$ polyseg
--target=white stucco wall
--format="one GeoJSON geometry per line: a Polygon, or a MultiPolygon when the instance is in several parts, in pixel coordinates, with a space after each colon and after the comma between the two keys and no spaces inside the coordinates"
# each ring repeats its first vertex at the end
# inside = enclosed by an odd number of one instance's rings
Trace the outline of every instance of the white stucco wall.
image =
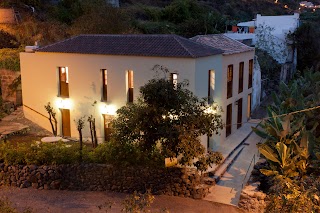
{"type": "Polygon", "coordinates": [[[252,110],[256,108],[256,107],[260,105],[261,97],[261,71],[260,66],[258,62],[257,57],[254,57],[254,72],[253,77],[252,100],[252,110]]]}
{"type": "MultiPolygon", "coordinates": [[[[100,141],[104,140],[103,119],[102,114],[100,110],[105,104],[115,106],[116,110],[127,103],[126,70],[133,70],[134,74],[134,95],[136,99],[139,94],[139,88],[156,75],[151,69],[157,64],[167,67],[170,71],[178,73],[178,81],[185,79],[189,80],[189,89],[200,97],[206,97],[208,92],[207,81],[208,83],[208,69],[214,69],[218,72],[221,72],[221,55],[206,57],[197,59],[185,58],[147,57],[123,56],[92,55],[80,54],[45,53],[38,52],[34,53],[20,53],[23,98],[24,104],[24,111],[26,118],[36,122],[41,126],[51,131],[50,123],[47,119],[27,107],[29,107],[42,114],[47,115],[44,106],[47,102],[51,102],[57,113],[59,125],[58,134],[61,134],[61,114],[57,102],[60,98],[58,96],[58,74],[57,67],[68,67],[69,73],[69,99],[71,103],[70,113],[71,129],[71,137],[78,137],[75,121],[82,116],[93,114],[96,118],[97,134],[100,141]],[[108,103],[101,102],[101,87],[102,83],[100,69],[107,69],[108,75],[108,103]],[[98,103],[96,107],[91,106],[95,99],[98,103]]],[[[86,126],[83,132],[85,138],[90,138],[89,128],[86,126]]],[[[203,144],[206,146],[207,141],[203,138],[203,144]]]]}
{"type": "Polygon", "coordinates": [[[295,13],[294,15],[270,16],[263,16],[257,13],[256,22],[255,20],[256,26],[255,41],[258,48],[265,50],[279,63],[282,64],[289,60],[290,62],[292,57],[290,54],[290,47],[288,47],[287,39],[287,35],[295,31],[299,25],[299,14],[295,13]]]}
{"type": "MultiPolygon", "coordinates": [[[[217,79],[217,85],[221,85],[218,88],[222,88],[220,92],[219,90],[213,96],[214,100],[219,100],[218,103],[222,108],[223,112],[222,114],[223,122],[226,123],[227,105],[232,104],[232,122],[231,135],[237,130],[237,110],[238,110],[236,101],[241,98],[243,99],[242,112],[242,122],[247,122],[249,115],[247,114],[248,98],[248,94],[252,93],[252,88],[248,89],[249,69],[249,60],[254,59],[254,51],[248,51],[250,52],[238,53],[240,54],[223,55],[222,60],[222,71],[221,75],[217,79]],[[233,65],[233,86],[232,97],[227,99],[227,75],[228,65],[233,65]],[[243,88],[243,92],[238,93],[239,81],[239,66],[240,62],[244,62],[244,71],[243,88]]],[[[226,137],[226,128],[224,128],[218,136],[211,137],[209,141],[209,145],[212,150],[215,150],[225,140],[230,136],[226,137]]]]}

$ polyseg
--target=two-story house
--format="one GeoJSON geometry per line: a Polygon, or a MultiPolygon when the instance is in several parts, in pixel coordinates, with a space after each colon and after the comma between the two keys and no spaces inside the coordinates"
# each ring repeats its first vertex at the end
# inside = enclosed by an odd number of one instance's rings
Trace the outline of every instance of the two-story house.
{"type": "MultiPolygon", "coordinates": [[[[214,141],[205,136],[201,137],[202,144],[206,147],[213,147],[241,126],[241,122],[246,120],[250,114],[250,105],[252,78],[252,71],[254,50],[238,42],[233,44],[230,40],[229,45],[237,44],[233,51],[229,52],[218,46],[204,44],[175,35],[81,35],[34,50],[30,49],[20,54],[23,98],[25,117],[37,123],[46,129],[51,130],[50,124],[47,118],[43,115],[47,114],[44,107],[50,101],[56,111],[59,125],[58,134],[65,136],[78,137],[77,127],[74,121],[85,115],[93,115],[96,119],[97,136],[100,142],[108,139],[110,130],[109,123],[111,118],[116,114],[116,110],[128,103],[135,101],[139,94],[139,88],[155,76],[153,69],[157,64],[166,67],[170,72],[163,75],[167,78],[177,82],[187,79],[189,83],[188,89],[199,97],[209,97],[225,110],[224,120],[227,124],[226,129],[214,141]],[[235,122],[240,123],[236,126],[232,126],[235,122]],[[94,101],[98,101],[96,105],[92,106],[94,101]]],[[[84,137],[90,138],[89,128],[84,128],[84,137]]]]}
{"type": "Polygon", "coordinates": [[[209,139],[209,146],[214,149],[217,146],[237,129],[241,127],[243,122],[246,122],[250,117],[252,107],[253,77],[254,57],[255,53],[254,48],[248,46],[240,42],[230,38],[222,34],[216,34],[212,35],[202,35],[196,36],[190,39],[202,44],[217,48],[223,51],[221,60],[222,68],[222,72],[218,73],[212,70],[209,74],[209,86],[208,95],[210,99],[216,101],[222,107],[225,124],[226,125],[224,131],[222,131],[220,136],[215,136],[209,139]]]}

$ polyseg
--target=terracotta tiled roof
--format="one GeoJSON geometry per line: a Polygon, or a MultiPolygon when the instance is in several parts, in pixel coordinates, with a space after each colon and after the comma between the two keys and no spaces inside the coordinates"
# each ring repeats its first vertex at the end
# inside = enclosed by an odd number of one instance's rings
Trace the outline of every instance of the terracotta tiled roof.
{"type": "Polygon", "coordinates": [[[221,50],[198,43],[176,35],[144,35],[137,34],[133,35],[81,35],[56,43],[37,49],[36,52],[50,52],[69,53],[92,54],[117,55],[146,56],[175,57],[196,58],[219,54],[223,54],[221,50]]]}
{"type": "Polygon", "coordinates": [[[222,34],[213,34],[209,35],[199,35],[192,38],[190,39],[197,42],[203,44],[222,50],[224,55],[234,54],[243,52],[252,51],[255,49],[253,48],[248,46],[236,40],[230,38],[222,34]]]}

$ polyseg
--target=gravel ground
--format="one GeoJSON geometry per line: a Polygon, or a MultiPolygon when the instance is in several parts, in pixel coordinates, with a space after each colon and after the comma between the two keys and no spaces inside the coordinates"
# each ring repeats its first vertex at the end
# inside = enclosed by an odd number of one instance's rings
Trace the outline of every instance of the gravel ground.
{"type": "MultiPolygon", "coordinates": [[[[128,194],[109,192],[74,191],[44,190],[39,190],[31,188],[26,189],[22,189],[14,187],[1,187],[0,192],[0,197],[7,197],[12,202],[14,207],[20,212],[29,207],[34,213],[65,213],[63,212],[72,213],[94,213],[105,212],[116,213],[120,212],[123,207],[121,204],[128,194]],[[98,209],[102,205],[106,206],[100,209],[98,209]],[[111,204],[111,208],[107,207],[111,204]]],[[[167,196],[160,195],[162,196],[155,196],[155,200],[149,209],[152,212],[161,212],[165,209],[172,213],[233,213],[242,212],[237,207],[201,200],[197,200],[186,198],[167,196]]]]}

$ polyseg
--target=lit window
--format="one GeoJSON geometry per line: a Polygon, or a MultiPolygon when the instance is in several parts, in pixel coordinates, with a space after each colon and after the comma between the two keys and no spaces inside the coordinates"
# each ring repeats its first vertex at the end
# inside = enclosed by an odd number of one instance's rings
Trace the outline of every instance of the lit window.
{"type": "Polygon", "coordinates": [[[215,87],[215,71],[213,70],[209,70],[208,75],[208,103],[211,103],[213,100],[213,94],[215,87]]]}
{"type": "Polygon", "coordinates": [[[128,70],[127,74],[128,78],[127,81],[128,79],[128,93],[127,91],[128,97],[128,102],[131,103],[133,102],[133,92],[134,86],[133,88],[134,83],[133,76],[133,72],[132,70],[128,70]]]}
{"type": "Polygon", "coordinates": [[[69,85],[68,72],[68,67],[58,67],[59,77],[59,96],[62,97],[69,97],[69,90],[68,83],[69,85]]]}
{"type": "Polygon", "coordinates": [[[174,89],[177,89],[178,81],[178,74],[176,73],[171,73],[171,79],[174,89]]]}
{"type": "Polygon", "coordinates": [[[102,69],[101,71],[102,79],[102,101],[107,101],[107,71],[106,69],[102,69]]]}

